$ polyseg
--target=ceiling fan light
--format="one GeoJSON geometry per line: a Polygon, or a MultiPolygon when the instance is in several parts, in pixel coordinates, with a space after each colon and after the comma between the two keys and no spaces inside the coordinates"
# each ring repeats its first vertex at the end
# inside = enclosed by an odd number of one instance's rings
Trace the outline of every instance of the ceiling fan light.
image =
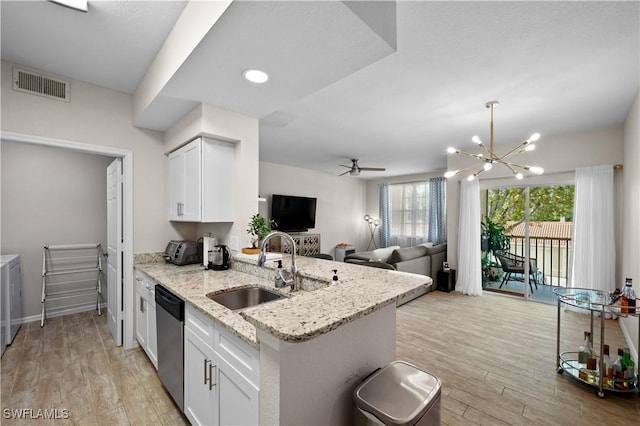
{"type": "Polygon", "coordinates": [[[531,143],[529,144],[527,144],[524,150],[525,151],[529,152],[535,150],[536,146],[535,144],[531,143]]]}
{"type": "Polygon", "coordinates": [[[541,135],[539,133],[535,133],[531,135],[528,140],[530,142],[534,142],[538,140],[539,140],[541,135]]]}
{"type": "Polygon", "coordinates": [[[472,174],[467,177],[467,181],[469,181],[470,182],[474,180],[476,176],[475,174],[472,174]]]}
{"type": "Polygon", "coordinates": [[[530,171],[535,174],[540,175],[544,173],[544,169],[541,167],[535,166],[533,166],[529,168],[530,171]]]}
{"type": "Polygon", "coordinates": [[[523,174],[519,172],[516,172],[515,175],[516,179],[521,180],[523,179],[523,174]]]}
{"type": "Polygon", "coordinates": [[[454,149],[456,148],[450,147],[448,149],[447,147],[447,152],[450,154],[458,153],[458,150],[454,149]]]}
{"type": "Polygon", "coordinates": [[[479,136],[476,135],[472,137],[472,141],[477,144],[482,144],[482,141],[479,136]]]}
{"type": "Polygon", "coordinates": [[[492,169],[493,168],[493,164],[490,162],[486,162],[483,167],[485,171],[488,171],[492,169]]]}
{"type": "Polygon", "coordinates": [[[453,171],[447,171],[444,175],[445,178],[450,178],[456,175],[460,172],[460,170],[457,170],[453,171]]]}

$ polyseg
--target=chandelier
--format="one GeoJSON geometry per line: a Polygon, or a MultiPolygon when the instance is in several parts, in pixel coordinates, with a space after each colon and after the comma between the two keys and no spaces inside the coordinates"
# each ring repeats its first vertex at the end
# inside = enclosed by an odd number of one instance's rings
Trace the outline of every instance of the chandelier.
{"type": "MultiPolygon", "coordinates": [[[[534,150],[535,146],[534,142],[540,138],[540,133],[535,133],[505,154],[500,156],[495,153],[494,146],[494,108],[498,105],[498,101],[493,100],[486,103],[486,108],[490,108],[490,144],[488,148],[478,136],[473,136],[472,141],[480,146],[487,154],[480,153],[476,154],[463,151],[452,147],[448,148],[448,153],[453,154],[464,155],[478,159],[482,164],[481,168],[467,177],[467,181],[472,181],[482,172],[491,170],[494,164],[501,164],[508,168],[515,178],[522,179],[524,176],[520,170],[524,171],[528,171],[538,175],[544,172],[543,168],[536,166],[532,166],[510,162],[506,159],[513,154],[534,150]]],[[[450,178],[474,166],[465,167],[467,168],[451,171],[447,171],[444,176],[450,178]]]]}

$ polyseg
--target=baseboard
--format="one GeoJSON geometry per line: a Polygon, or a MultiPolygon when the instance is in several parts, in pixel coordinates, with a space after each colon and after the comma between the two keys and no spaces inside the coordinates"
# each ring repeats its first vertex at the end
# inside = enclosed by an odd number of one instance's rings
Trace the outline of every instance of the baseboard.
{"type": "MultiPolygon", "coordinates": [[[[93,311],[97,309],[95,303],[91,303],[91,304],[75,306],[70,308],[53,309],[47,310],[47,317],[48,319],[61,316],[69,315],[82,312],[93,311]]],[[[41,319],[41,313],[36,315],[29,316],[27,317],[23,317],[18,320],[18,323],[23,324],[33,322],[39,322],[41,319]]],[[[101,312],[104,314],[106,313],[107,303],[100,303],[101,312]]]]}

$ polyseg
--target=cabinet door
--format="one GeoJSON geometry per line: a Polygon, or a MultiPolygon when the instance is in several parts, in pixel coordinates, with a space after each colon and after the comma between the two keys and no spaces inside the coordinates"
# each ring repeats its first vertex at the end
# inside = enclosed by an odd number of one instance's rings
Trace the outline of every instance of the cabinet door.
{"type": "Polygon", "coordinates": [[[223,425],[258,425],[259,417],[259,392],[257,388],[241,375],[222,357],[216,353],[217,368],[216,371],[216,382],[219,414],[218,415],[218,424],[223,425]]]}
{"type": "Polygon", "coordinates": [[[216,405],[218,388],[215,384],[215,370],[212,363],[214,356],[213,349],[207,345],[187,327],[185,327],[184,340],[184,413],[193,425],[218,425],[216,405]],[[211,386],[209,380],[214,380],[213,386],[211,386]]]}
{"type": "Polygon", "coordinates": [[[182,205],[184,202],[184,157],[181,150],[169,154],[169,180],[168,184],[169,194],[169,203],[168,214],[169,220],[181,220],[181,215],[182,205]]]}
{"type": "Polygon", "coordinates": [[[142,348],[146,350],[147,345],[148,325],[148,315],[147,311],[146,302],[143,295],[140,291],[136,291],[136,336],[138,341],[142,348]]]}
{"type": "MultiPolygon", "coordinates": [[[[147,348],[146,352],[152,363],[157,370],[158,361],[157,354],[157,340],[156,317],[156,307],[154,299],[150,299],[146,301],[147,323],[147,348]]],[[[154,297],[154,293],[150,293],[149,296],[154,297]]]]}
{"type": "Polygon", "coordinates": [[[202,183],[201,140],[199,139],[185,146],[183,151],[184,171],[184,197],[181,220],[186,221],[200,221],[202,209],[202,183]]]}
{"type": "Polygon", "coordinates": [[[235,154],[235,145],[231,143],[204,138],[202,141],[203,187],[203,202],[202,206],[203,212],[202,222],[234,222],[234,203],[233,194],[234,190],[233,185],[235,154]]]}

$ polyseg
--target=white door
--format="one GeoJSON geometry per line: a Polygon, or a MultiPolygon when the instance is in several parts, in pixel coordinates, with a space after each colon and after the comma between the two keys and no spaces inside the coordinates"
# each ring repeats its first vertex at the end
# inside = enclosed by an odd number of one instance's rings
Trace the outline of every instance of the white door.
{"type": "Polygon", "coordinates": [[[122,161],[119,157],[111,163],[107,169],[107,316],[108,326],[117,346],[122,345],[123,322],[123,262],[122,189],[122,161]]]}

